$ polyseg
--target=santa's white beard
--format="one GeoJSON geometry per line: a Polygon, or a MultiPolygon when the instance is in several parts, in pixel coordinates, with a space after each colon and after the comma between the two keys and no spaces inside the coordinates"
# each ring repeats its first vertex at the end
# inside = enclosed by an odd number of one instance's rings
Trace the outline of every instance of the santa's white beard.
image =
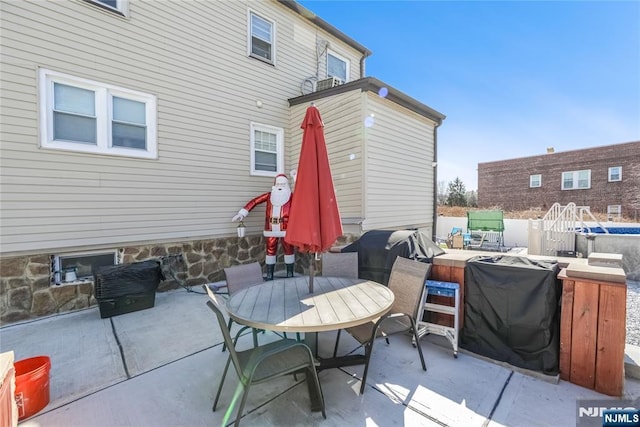
{"type": "Polygon", "coordinates": [[[271,203],[276,206],[281,206],[288,202],[291,196],[291,191],[290,187],[277,187],[273,186],[270,198],[271,203]]]}

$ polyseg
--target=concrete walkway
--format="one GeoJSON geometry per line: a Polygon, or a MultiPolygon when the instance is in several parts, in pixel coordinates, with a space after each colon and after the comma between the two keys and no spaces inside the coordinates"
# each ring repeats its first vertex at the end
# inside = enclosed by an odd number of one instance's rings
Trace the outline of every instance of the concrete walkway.
{"type": "MultiPolygon", "coordinates": [[[[238,381],[232,371],[228,376],[218,410],[212,413],[211,406],[226,357],[221,351],[222,338],[213,314],[205,305],[206,295],[179,290],[158,294],[153,308],[101,320],[97,307],[81,311],[0,328],[0,352],[14,351],[16,360],[45,354],[51,358],[51,398],[48,407],[19,424],[26,427],[73,426],[198,426],[227,425],[235,419],[235,410],[227,413],[238,381]]],[[[407,337],[395,336],[388,347],[382,339],[375,345],[365,394],[358,395],[362,367],[326,370],[319,374],[326,402],[327,419],[310,411],[306,384],[290,376],[251,388],[242,424],[257,426],[314,425],[331,426],[569,426],[576,425],[577,400],[614,399],[561,380],[558,384],[463,353],[455,360],[450,345],[441,337],[427,336],[421,342],[428,368],[427,373],[421,370],[417,352],[407,337]]],[[[634,401],[640,398],[640,381],[627,378],[624,398],[634,401]]],[[[322,333],[319,345],[321,354],[331,352],[335,334],[322,333]]],[[[341,348],[347,351],[357,345],[344,333],[341,348]]],[[[259,336],[261,344],[279,337],[268,332],[259,336]]],[[[251,345],[251,336],[243,336],[238,346],[245,348],[251,345]]]]}

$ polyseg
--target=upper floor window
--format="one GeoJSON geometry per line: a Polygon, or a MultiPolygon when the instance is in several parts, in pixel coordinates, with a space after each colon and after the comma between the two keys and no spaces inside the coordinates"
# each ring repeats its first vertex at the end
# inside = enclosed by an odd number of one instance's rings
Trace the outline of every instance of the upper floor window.
{"type": "Polygon", "coordinates": [[[542,187],[541,186],[541,176],[540,174],[536,174],[534,175],[530,175],[530,188],[542,187]]]}
{"type": "Polygon", "coordinates": [[[39,79],[41,146],[47,148],[93,153],[145,158],[157,158],[156,113],[156,96],[80,78],[40,68],[39,79]]]}
{"type": "Polygon", "coordinates": [[[271,21],[259,16],[253,12],[249,12],[249,39],[250,43],[249,50],[249,55],[256,58],[263,60],[270,63],[275,63],[274,56],[274,43],[275,24],[271,21]]]}
{"type": "Polygon", "coordinates": [[[590,189],[590,180],[591,170],[582,170],[580,171],[571,171],[562,173],[562,190],[579,189],[590,189]]]}
{"type": "Polygon", "coordinates": [[[284,148],[283,137],[284,133],[283,129],[271,126],[255,123],[251,123],[251,175],[275,176],[284,171],[284,148]]]}
{"type": "Polygon", "coordinates": [[[621,165],[616,167],[610,167],[608,170],[608,181],[610,182],[621,181],[622,179],[622,169],[621,165]]]}
{"type": "Polygon", "coordinates": [[[339,78],[343,82],[347,82],[349,74],[349,62],[346,58],[342,57],[334,52],[328,50],[327,55],[327,77],[335,77],[339,78]]]}
{"type": "Polygon", "coordinates": [[[96,4],[106,9],[117,11],[123,15],[128,15],[128,4],[129,0],[86,0],[92,3],[96,4]]]}

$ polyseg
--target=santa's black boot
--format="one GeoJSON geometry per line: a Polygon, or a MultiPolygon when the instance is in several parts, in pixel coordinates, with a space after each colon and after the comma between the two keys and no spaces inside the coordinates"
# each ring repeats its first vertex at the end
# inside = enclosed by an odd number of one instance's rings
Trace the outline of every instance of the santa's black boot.
{"type": "Polygon", "coordinates": [[[266,280],[269,281],[274,279],[274,273],[275,265],[273,264],[268,264],[266,265],[267,269],[267,273],[266,280]]]}
{"type": "Polygon", "coordinates": [[[290,264],[286,264],[286,276],[287,278],[295,276],[294,275],[294,264],[292,263],[290,264]]]}

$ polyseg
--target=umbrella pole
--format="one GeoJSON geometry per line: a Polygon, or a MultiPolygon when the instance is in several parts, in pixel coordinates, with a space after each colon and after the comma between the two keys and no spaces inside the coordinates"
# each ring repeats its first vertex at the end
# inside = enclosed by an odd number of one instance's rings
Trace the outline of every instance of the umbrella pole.
{"type": "Polygon", "coordinates": [[[315,260],[315,254],[312,254],[310,258],[309,271],[309,280],[308,285],[310,294],[313,293],[314,289],[314,278],[315,270],[314,272],[315,260]]]}

